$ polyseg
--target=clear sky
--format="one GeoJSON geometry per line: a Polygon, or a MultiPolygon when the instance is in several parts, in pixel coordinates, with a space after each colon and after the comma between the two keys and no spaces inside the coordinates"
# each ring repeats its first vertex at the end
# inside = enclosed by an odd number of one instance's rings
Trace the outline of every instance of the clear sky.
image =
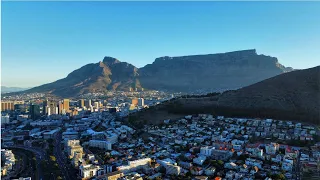
{"type": "Polygon", "coordinates": [[[277,57],[283,65],[299,69],[307,68],[320,65],[320,2],[2,2],[2,85],[8,86],[29,87],[51,82],[66,77],[68,73],[86,64],[99,62],[105,56],[111,56],[139,67],[152,63],[155,58],[162,56],[175,56],[199,54],[207,54],[255,48],[259,54],[264,54],[277,57]]]}

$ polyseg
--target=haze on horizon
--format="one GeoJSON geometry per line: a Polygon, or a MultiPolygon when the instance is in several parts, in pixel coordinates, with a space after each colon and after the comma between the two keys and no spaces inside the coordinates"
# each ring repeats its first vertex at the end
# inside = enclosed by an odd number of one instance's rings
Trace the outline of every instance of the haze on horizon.
{"type": "Polygon", "coordinates": [[[320,2],[2,2],[2,52],[1,85],[15,87],[30,87],[52,82],[58,79],[66,77],[68,73],[86,64],[99,62],[106,56],[111,56],[139,67],[152,63],[155,58],[163,56],[177,56],[220,53],[248,49],[256,49],[258,54],[264,54],[277,57],[281,64],[298,69],[304,69],[320,65],[318,51],[320,44],[320,2]]]}

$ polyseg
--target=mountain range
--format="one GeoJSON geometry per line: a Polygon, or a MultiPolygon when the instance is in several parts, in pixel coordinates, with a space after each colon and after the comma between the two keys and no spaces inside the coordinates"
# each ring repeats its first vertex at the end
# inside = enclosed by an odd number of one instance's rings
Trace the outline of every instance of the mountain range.
{"type": "Polygon", "coordinates": [[[1,93],[5,93],[16,92],[23,91],[31,88],[25,88],[17,87],[13,87],[1,86],[1,93]]]}
{"type": "Polygon", "coordinates": [[[279,75],[239,89],[226,91],[222,93],[213,93],[202,96],[189,96],[172,99],[161,104],[131,115],[128,118],[137,126],[145,124],[155,124],[162,123],[164,119],[173,119],[181,117],[181,115],[204,113],[208,113],[230,117],[271,118],[281,120],[298,120],[302,122],[308,122],[314,124],[320,125],[320,66],[302,70],[297,70],[279,75]]]}
{"type": "Polygon", "coordinates": [[[246,50],[215,54],[172,57],[167,56],[156,58],[154,62],[141,68],[138,68],[131,64],[124,62],[112,57],[105,57],[101,62],[88,64],[72,72],[65,78],[33,88],[23,92],[37,92],[50,93],[62,97],[73,97],[82,94],[92,92],[103,92],[109,90],[129,91],[130,87],[134,89],[159,90],[177,92],[189,92],[200,91],[209,92],[240,88],[283,73],[292,71],[292,68],[283,66],[279,63],[277,58],[264,55],[258,55],[255,49],[246,50]]]}

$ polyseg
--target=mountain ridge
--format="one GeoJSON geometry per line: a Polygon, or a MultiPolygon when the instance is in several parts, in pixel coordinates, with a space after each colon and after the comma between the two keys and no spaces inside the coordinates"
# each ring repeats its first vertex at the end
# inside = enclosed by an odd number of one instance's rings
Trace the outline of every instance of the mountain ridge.
{"type": "Polygon", "coordinates": [[[221,116],[243,118],[270,118],[280,120],[294,120],[312,124],[320,125],[320,65],[316,67],[294,71],[278,75],[248,86],[235,90],[226,91],[222,93],[213,93],[199,96],[195,95],[191,95],[175,98],[144,110],[135,113],[128,116],[125,120],[135,120],[134,125],[139,126],[146,124],[156,124],[163,123],[163,119],[174,119],[186,115],[204,113],[208,113],[221,116]]]}
{"type": "Polygon", "coordinates": [[[25,88],[19,87],[15,87],[1,86],[1,93],[5,93],[16,92],[23,91],[31,88],[29,87],[25,88]]]}
{"type": "Polygon", "coordinates": [[[263,55],[258,55],[255,49],[244,50],[222,53],[202,55],[176,56],[177,57],[164,56],[155,59],[152,64],[148,64],[143,67],[138,68],[129,63],[120,61],[116,58],[105,56],[102,61],[85,65],[71,72],[65,78],[27,90],[26,93],[31,92],[45,92],[64,97],[72,96],[90,92],[98,92],[110,90],[116,90],[127,91],[131,88],[171,91],[188,92],[196,91],[200,90],[205,91],[215,91],[223,89],[234,89],[246,86],[270,77],[293,70],[291,68],[287,68],[279,63],[277,58],[263,55]]]}

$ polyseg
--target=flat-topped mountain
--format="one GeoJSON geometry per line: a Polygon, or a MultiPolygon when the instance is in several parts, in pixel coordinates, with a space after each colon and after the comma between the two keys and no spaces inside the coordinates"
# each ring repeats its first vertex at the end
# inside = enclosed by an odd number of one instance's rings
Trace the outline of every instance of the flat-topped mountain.
{"type": "Polygon", "coordinates": [[[140,77],[139,78],[143,86],[148,89],[158,89],[180,91],[184,92],[195,91],[201,89],[211,92],[229,89],[235,89],[249,85],[285,72],[291,71],[293,68],[286,68],[278,62],[277,58],[263,55],[258,55],[255,50],[245,50],[226,53],[202,55],[198,55],[175,57],[169,57],[167,56],[158,58],[152,63],[140,69],[140,77]]]}
{"type": "Polygon", "coordinates": [[[131,64],[123,62],[111,57],[105,57],[101,62],[97,63],[88,64],[70,73],[67,77],[48,84],[42,85],[24,92],[49,92],[55,95],[66,97],[76,96],[83,93],[96,92],[102,92],[108,90],[116,90],[129,91],[130,87],[132,88],[156,90],[177,91],[182,92],[193,92],[198,90],[209,91],[217,91],[228,89],[234,89],[243,87],[291,70],[293,68],[286,68],[278,62],[277,58],[263,55],[258,55],[254,49],[252,50],[247,50],[224,53],[203,55],[198,55],[175,57],[170,57],[166,56],[158,58],[152,63],[141,68],[137,68],[131,64]]]}

